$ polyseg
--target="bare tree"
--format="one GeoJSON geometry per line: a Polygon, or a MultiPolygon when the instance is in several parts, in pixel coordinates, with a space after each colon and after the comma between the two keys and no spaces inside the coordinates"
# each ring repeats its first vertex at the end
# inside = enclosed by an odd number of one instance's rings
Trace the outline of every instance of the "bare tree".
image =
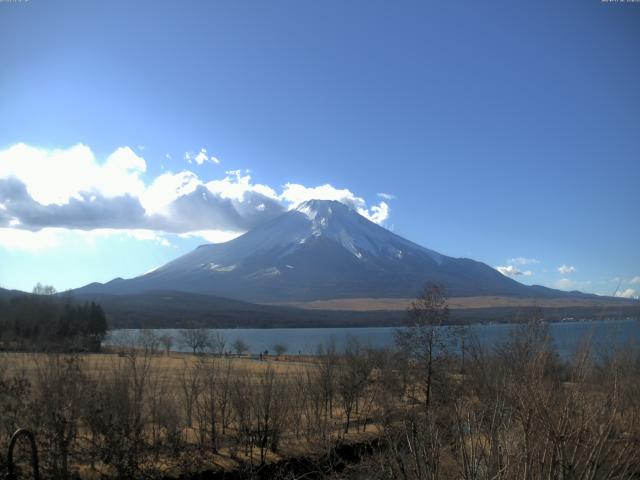
{"type": "Polygon", "coordinates": [[[333,338],[325,345],[319,345],[318,350],[318,368],[319,374],[318,379],[322,389],[324,400],[324,408],[325,424],[333,415],[334,399],[336,387],[336,380],[338,365],[338,355],[336,349],[335,339],[333,338]]]}
{"type": "Polygon", "coordinates": [[[34,405],[35,424],[39,426],[40,433],[46,447],[45,451],[49,454],[52,473],[57,478],[66,479],[70,477],[69,461],[73,451],[73,447],[78,435],[79,420],[81,415],[81,408],[84,402],[84,390],[85,380],[79,356],[48,355],[43,361],[38,361],[34,405]]]}
{"type": "Polygon", "coordinates": [[[190,329],[184,329],[180,330],[181,342],[183,346],[188,348],[192,351],[194,355],[203,353],[211,347],[212,341],[208,330],[201,328],[192,328],[190,329]]]}
{"type": "Polygon", "coordinates": [[[295,427],[295,432],[297,436],[302,432],[309,443],[314,445],[319,443],[321,448],[329,445],[331,430],[331,421],[327,412],[328,404],[323,375],[319,369],[315,368],[306,370],[303,375],[297,376],[295,386],[297,391],[295,392],[296,412],[297,416],[292,419],[295,427]]]}
{"type": "Polygon", "coordinates": [[[201,388],[197,396],[196,402],[198,417],[198,427],[200,442],[203,446],[208,445],[215,454],[218,449],[218,428],[219,418],[224,423],[224,410],[227,399],[221,398],[228,395],[228,378],[225,378],[225,371],[221,366],[221,360],[209,357],[205,359],[200,360],[200,380],[201,388]]]}
{"type": "Polygon", "coordinates": [[[183,404],[185,409],[186,423],[187,427],[192,427],[193,423],[193,411],[198,397],[202,389],[202,374],[203,366],[201,362],[192,363],[185,359],[183,370],[179,380],[180,387],[183,397],[183,404]]]}
{"type": "Polygon", "coordinates": [[[169,355],[172,346],[174,341],[172,336],[167,334],[163,334],[165,335],[161,335],[158,339],[164,348],[167,355],[169,355]]]}
{"type": "Polygon", "coordinates": [[[235,427],[235,444],[231,450],[232,456],[234,455],[237,448],[242,447],[246,456],[252,460],[253,445],[254,413],[252,407],[251,396],[253,391],[251,379],[249,372],[244,370],[237,370],[231,381],[229,397],[233,418],[233,423],[235,427]]]}
{"type": "Polygon", "coordinates": [[[118,478],[130,478],[138,476],[148,445],[149,433],[148,401],[150,379],[154,373],[152,366],[153,355],[148,351],[130,350],[126,356],[110,357],[110,367],[101,371],[99,376],[92,381],[91,396],[85,408],[84,422],[87,431],[91,432],[91,439],[99,459],[105,464],[113,468],[118,478]]]}
{"type": "Polygon", "coordinates": [[[344,353],[341,357],[337,377],[337,386],[340,396],[344,413],[346,418],[344,429],[344,433],[348,433],[350,426],[353,412],[358,412],[359,402],[362,395],[368,383],[371,370],[371,365],[366,355],[356,338],[350,337],[344,353]]]}
{"type": "Polygon", "coordinates": [[[49,285],[44,285],[39,282],[33,287],[32,293],[36,295],[55,295],[57,292],[55,288],[53,286],[49,285]]]}
{"type": "Polygon", "coordinates": [[[160,340],[156,334],[152,330],[146,329],[142,329],[138,334],[136,340],[136,344],[146,352],[152,355],[156,354],[159,348],[160,340]]]}
{"type": "Polygon", "coordinates": [[[249,346],[243,339],[239,338],[233,342],[232,347],[238,356],[245,354],[243,353],[249,350],[249,346]]]}
{"type": "Polygon", "coordinates": [[[231,386],[232,380],[236,372],[233,365],[233,361],[229,358],[227,358],[218,370],[219,376],[216,391],[217,410],[220,416],[220,424],[223,436],[225,434],[230,422],[231,412],[230,404],[231,386]]]}
{"type": "Polygon", "coordinates": [[[431,405],[434,374],[434,361],[439,352],[443,351],[446,347],[445,334],[441,327],[447,323],[449,316],[448,302],[443,288],[435,284],[427,284],[419,297],[411,303],[407,313],[406,328],[396,331],[396,338],[398,345],[408,353],[410,357],[414,359],[418,368],[418,383],[422,386],[421,398],[427,414],[431,405]]]}
{"type": "Polygon", "coordinates": [[[210,342],[209,347],[212,352],[216,355],[221,356],[224,354],[227,341],[224,335],[220,331],[215,331],[210,338],[210,342]]]}
{"type": "Polygon", "coordinates": [[[273,344],[272,348],[276,356],[280,356],[287,352],[288,348],[286,344],[280,343],[278,343],[274,345],[273,344]]]}
{"type": "Polygon", "coordinates": [[[288,386],[285,378],[277,376],[273,368],[269,367],[259,374],[257,382],[253,389],[253,399],[252,406],[255,423],[252,430],[255,436],[257,445],[260,450],[260,462],[265,463],[267,448],[276,453],[281,434],[286,418],[289,396],[287,392],[288,386]]]}

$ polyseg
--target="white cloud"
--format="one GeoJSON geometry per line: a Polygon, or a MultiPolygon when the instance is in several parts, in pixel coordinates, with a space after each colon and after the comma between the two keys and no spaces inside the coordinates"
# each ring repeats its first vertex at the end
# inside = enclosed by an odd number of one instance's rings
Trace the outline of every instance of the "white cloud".
{"type": "Polygon", "coordinates": [[[633,289],[632,288],[628,288],[627,290],[621,291],[616,292],[615,296],[617,297],[624,298],[638,298],[638,296],[637,292],[633,289]]]}
{"type": "Polygon", "coordinates": [[[208,156],[205,149],[201,149],[199,153],[195,156],[194,160],[198,165],[202,165],[204,163],[208,160],[208,156]]]}
{"type": "Polygon", "coordinates": [[[266,185],[251,183],[251,177],[246,170],[244,177],[241,170],[231,170],[226,172],[226,177],[220,180],[216,180],[206,183],[207,189],[213,193],[218,194],[221,198],[235,200],[241,202],[249,192],[259,194],[274,200],[278,200],[279,196],[272,188],[266,185]]]}
{"type": "Polygon", "coordinates": [[[141,176],[148,170],[145,160],[128,147],[120,147],[100,163],[89,147],[80,144],[69,148],[49,150],[18,144],[0,151],[0,228],[4,232],[0,244],[6,248],[48,248],[59,243],[60,231],[86,232],[94,237],[100,232],[118,232],[165,245],[169,244],[163,233],[196,235],[213,242],[226,241],[310,199],[338,200],[348,205],[370,220],[380,224],[388,220],[390,209],[386,202],[371,206],[348,189],[336,188],[329,184],[311,187],[293,183],[285,184],[280,194],[270,186],[253,182],[248,170],[227,171],[223,178],[206,181],[189,170],[162,173],[146,184],[141,176]]]}
{"type": "Polygon", "coordinates": [[[630,281],[631,284],[640,284],[640,276],[634,276],[630,281]]]}
{"type": "Polygon", "coordinates": [[[372,206],[369,211],[365,208],[358,208],[358,213],[373,222],[377,224],[383,224],[385,220],[389,217],[390,209],[386,202],[379,202],[381,204],[372,206]]]}
{"type": "Polygon", "coordinates": [[[314,187],[307,187],[300,184],[288,183],[284,185],[284,190],[280,197],[284,201],[289,203],[289,209],[296,208],[299,204],[312,199],[325,200],[335,200],[346,204],[354,208],[362,208],[366,205],[364,199],[356,196],[348,189],[338,189],[329,184],[322,185],[314,187]]]}
{"type": "Polygon", "coordinates": [[[522,271],[512,265],[506,266],[497,266],[494,268],[502,274],[509,277],[522,276],[532,276],[533,272],[528,270],[526,271],[522,271]]]}
{"type": "Polygon", "coordinates": [[[214,156],[209,156],[205,148],[201,148],[199,152],[195,154],[191,152],[185,152],[184,158],[189,164],[194,162],[199,165],[202,165],[207,162],[210,162],[214,164],[219,164],[220,160],[214,156]]]}
{"type": "Polygon", "coordinates": [[[149,217],[147,221],[150,228],[179,233],[197,231],[222,230],[232,232],[243,232],[282,213],[285,209],[274,190],[265,185],[252,183],[250,176],[237,171],[228,172],[227,177],[205,183],[194,172],[184,171],[176,174],[166,173],[157,177],[140,199],[149,217]]]}
{"type": "Polygon", "coordinates": [[[57,150],[48,151],[43,149],[38,149],[22,144],[16,144],[8,149],[0,152],[0,179],[7,179],[12,177],[24,183],[30,196],[38,202],[44,205],[66,203],[71,196],[84,189],[91,180],[95,178],[96,167],[91,149],[83,145],[77,145],[65,151],[57,150]],[[68,176],[59,175],[65,171],[78,171],[80,175],[68,176]]]}
{"type": "Polygon", "coordinates": [[[557,270],[560,274],[565,275],[570,274],[575,272],[576,270],[574,266],[570,266],[562,264],[557,270]]]}
{"type": "Polygon", "coordinates": [[[176,174],[170,173],[165,173],[155,178],[151,185],[144,191],[140,198],[141,203],[145,209],[149,214],[166,213],[170,204],[180,197],[193,193],[202,183],[194,173],[189,171],[183,171],[176,174]]]}
{"type": "Polygon", "coordinates": [[[45,150],[20,143],[0,152],[0,179],[17,179],[25,185],[28,193],[33,200],[45,206],[53,204],[61,205],[69,202],[71,198],[80,198],[80,193],[93,191],[107,197],[112,197],[126,194],[137,196],[144,190],[144,184],[140,178],[140,174],[146,172],[146,162],[128,147],[120,147],[108,157],[103,165],[99,164],[90,148],[81,144],[65,149],[45,150]]]}
{"type": "Polygon", "coordinates": [[[296,208],[299,204],[312,199],[339,201],[351,207],[364,217],[377,224],[383,224],[389,217],[390,208],[386,202],[382,201],[377,205],[368,208],[364,199],[357,196],[348,189],[338,189],[329,184],[326,184],[314,187],[308,187],[298,184],[286,183],[283,191],[279,198],[289,204],[289,209],[296,208]]]}
{"type": "Polygon", "coordinates": [[[509,260],[507,261],[510,263],[518,265],[525,265],[538,264],[541,262],[540,261],[534,258],[520,257],[516,257],[509,260]]]}
{"type": "Polygon", "coordinates": [[[395,195],[381,192],[382,193],[377,193],[377,196],[385,200],[392,200],[396,198],[396,196],[395,195]]]}
{"type": "Polygon", "coordinates": [[[134,196],[138,196],[144,191],[145,187],[143,182],[140,178],[140,173],[146,172],[146,163],[144,159],[138,156],[128,147],[120,147],[108,157],[106,163],[100,170],[97,190],[108,197],[122,196],[128,194],[134,196]]]}

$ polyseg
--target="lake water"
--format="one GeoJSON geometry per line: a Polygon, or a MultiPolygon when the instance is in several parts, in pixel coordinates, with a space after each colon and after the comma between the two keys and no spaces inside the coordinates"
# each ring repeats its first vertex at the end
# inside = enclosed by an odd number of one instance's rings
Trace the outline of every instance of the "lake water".
{"type": "MultiPolygon", "coordinates": [[[[319,346],[334,341],[339,349],[343,348],[350,337],[356,337],[362,344],[377,348],[394,346],[395,327],[377,327],[373,328],[293,328],[267,329],[217,329],[211,331],[221,333],[226,340],[227,350],[231,350],[231,344],[239,338],[249,345],[250,353],[257,354],[266,350],[273,352],[274,345],[281,344],[286,345],[288,354],[315,354],[319,346]]],[[[580,345],[587,337],[596,351],[630,344],[635,346],[640,345],[640,321],[632,319],[624,320],[592,321],[577,321],[548,324],[549,332],[560,355],[564,357],[571,355],[580,345]]],[[[498,345],[508,340],[516,325],[510,324],[487,324],[467,326],[467,337],[473,337],[483,345],[498,345]]],[[[140,330],[113,330],[105,341],[104,345],[116,345],[124,341],[130,341],[140,335],[140,330]]],[[[189,351],[189,348],[181,344],[180,330],[174,329],[151,330],[157,335],[168,335],[174,338],[172,351],[189,351]]]]}

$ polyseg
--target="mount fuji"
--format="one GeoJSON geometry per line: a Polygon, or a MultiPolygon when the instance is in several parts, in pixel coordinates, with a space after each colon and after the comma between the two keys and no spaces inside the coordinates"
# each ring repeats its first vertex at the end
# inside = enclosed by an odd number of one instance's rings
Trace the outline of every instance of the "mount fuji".
{"type": "Polygon", "coordinates": [[[413,298],[427,281],[441,283],[451,297],[492,296],[555,298],[586,296],[577,292],[563,292],[539,286],[525,286],[503,275],[484,263],[464,258],[449,257],[423,247],[401,237],[370,221],[345,204],[336,201],[310,200],[229,242],[203,245],[151,272],[131,279],[116,279],[104,284],[93,283],[74,291],[83,294],[129,294],[155,290],[168,290],[219,296],[258,303],[274,303],[366,297],[371,298],[413,298]]]}

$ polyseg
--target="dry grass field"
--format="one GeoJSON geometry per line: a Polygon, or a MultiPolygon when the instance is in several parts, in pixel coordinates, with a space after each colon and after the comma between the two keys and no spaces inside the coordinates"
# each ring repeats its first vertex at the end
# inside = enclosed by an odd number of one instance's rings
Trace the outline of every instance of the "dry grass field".
{"type": "Polygon", "coordinates": [[[320,430],[303,432],[310,419],[302,420],[301,402],[306,388],[318,377],[321,366],[317,358],[294,356],[272,356],[261,360],[244,356],[219,356],[143,350],[139,348],[125,351],[77,354],[54,354],[39,352],[0,352],[0,406],[6,406],[5,416],[0,417],[0,453],[6,450],[8,435],[18,427],[28,427],[36,433],[47,467],[46,474],[53,478],[67,478],[73,471],[88,479],[108,477],[123,478],[140,475],[155,477],[210,470],[235,470],[294,457],[323,455],[335,441],[358,442],[373,435],[378,429],[371,421],[359,425],[363,415],[351,414],[352,428],[344,432],[345,416],[337,400],[331,400],[330,411],[323,411],[324,420],[318,420],[320,430]],[[72,435],[74,448],[60,452],[60,441],[51,440],[49,429],[61,436],[72,435]],[[42,419],[41,413],[50,408],[55,412],[54,416],[42,419]],[[137,449],[141,458],[127,458],[128,452],[137,449]],[[57,459],[62,452],[68,458],[62,466],[57,459]],[[96,415],[105,417],[96,425],[92,425],[96,415]],[[114,459],[112,450],[119,450],[120,459],[114,459]],[[141,450],[154,451],[150,456],[141,454],[141,450]],[[71,422],[77,425],[68,431],[71,422]]]}
{"type": "MultiPolygon", "coordinates": [[[[0,360],[0,479],[7,472],[4,454],[10,434],[19,426],[34,430],[40,450],[43,478],[60,479],[196,478],[205,471],[234,471],[237,478],[323,478],[500,480],[540,478],[606,479],[635,480],[640,474],[640,354],[633,347],[612,352],[606,357],[593,356],[587,345],[567,361],[558,359],[544,325],[533,323],[519,329],[508,343],[496,350],[469,344],[463,357],[439,349],[442,331],[425,324],[413,326],[396,350],[371,350],[352,340],[341,353],[328,347],[316,356],[257,359],[170,353],[140,346],[93,354],[2,352],[0,360]],[[329,454],[342,446],[366,443],[368,447],[345,467],[341,459],[329,454]],[[290,471],[291,459],[304,459],[305,471],[290,471]],[[282,464],[284,469],[275,473],[266,467],[282,464]],[[564,475],[569,464],[573,475],[564,475]]],[[[24,467],[25,450],[19,456],[24,467]]]]}
{"type": "MultiPolygon", "coordinates": [[[[506,307],[521,308],[527,307],[542,308],[588,307],[599,308],[618,307],[623,304],[634,304],[633,300],[597,298],[573,298],[551,299],[487,296],[477,296],[473,297],[452,297],[448,299],[450,310],[502,308],[506,307]]],[[[290,302],[281,304],[300,308],[316,310],[385,311],[405,311],[414,299],[410,298],[346,298],[344,299],[320,300],[305,302],[290,302]]]]}
{"type": "MultiPolygon", "coordinates": [[[[235,370],[250,372],[257,375],[270,368],[279,376],[290,377],[299,376],[315,365],[313,357],[284,356],[267,358],[263,360],[254,359],[247,356],[229,358],[197,355],[186,353],[172,352],[168,354],[162,352],[158,352],[151,357],[151,368],[162,373],[163,377],[172,385],[177,385],[179,379],[186,368],[192,368],[201,362],[211,360],[219,362],[229,362],[235,370]]],[[[4,366],[6,373],[13,374],[24,373],[28,379],[33,380],[39,370],[51,355],[46,353],[0,352],[0,361],[4,366]]],[[[90,375],[96,377],[112,371],[117,366],[123,364],[127,357],[114,351],[110,352],[106,351],[102,353],[87,353],[79,355],[85,372],[90,375]]]]}

